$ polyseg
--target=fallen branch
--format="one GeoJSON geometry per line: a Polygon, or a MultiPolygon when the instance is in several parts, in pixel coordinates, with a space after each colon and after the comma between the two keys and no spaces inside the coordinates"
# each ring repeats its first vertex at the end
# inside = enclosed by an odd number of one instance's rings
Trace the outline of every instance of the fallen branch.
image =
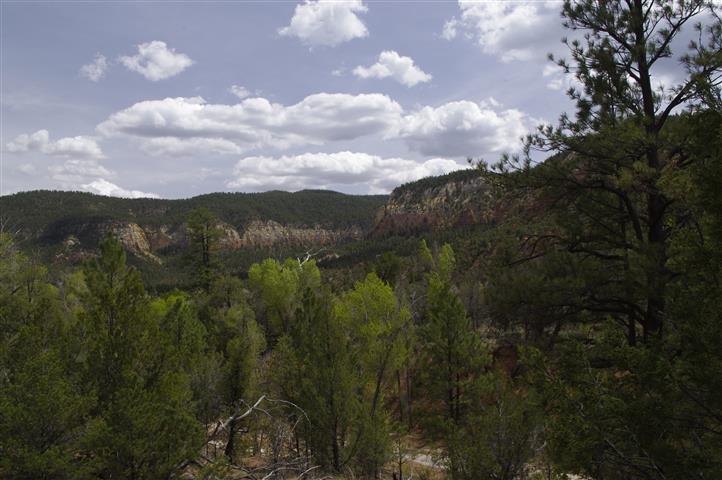
{"type": "Polygon", "coordinates": [[[246,417],[251,414],[266,397],[266,395],[262,395],[253,405],[248,408],[245,412],[241,413],[238,411],[223,422],[219,422],[214,430],[208,438],[206,444],[213,440],[221,431],[226,430],[231,423],[242,419],[246,417]]]}

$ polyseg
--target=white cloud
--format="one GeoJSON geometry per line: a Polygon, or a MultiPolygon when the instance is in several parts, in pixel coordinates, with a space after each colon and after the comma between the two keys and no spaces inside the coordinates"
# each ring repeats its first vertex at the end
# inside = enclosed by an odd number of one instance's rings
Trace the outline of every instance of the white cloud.
{"type": "Polygon", "coordinates": [[[158,194],[144,192],[136,190],[128,190],[101,178],[81,186],[82,189],[89,192],[102,195],[127,198],[160,198],[158,194]]]}
{"type": "Polygon", "coordinates": [[[235,105],[208,104],[201,97],[179,98],[139,102],[124,110],[113,114],[96,128],[103,135],[110,136],[123,134],[139,138],[142,142],[152,138],[167,137],[181,140],[197,138],[213,139],[215,148],[222,144],[218,140],[231,142],[244,150],[263,147],[284,148],[297,145],[322,144],[330,141],[349,140],[372,134],[384,134],[396,126],[402,113],[402,108],[387,96],[379,94],[366,94],[356,95],[319,93],[307,97],[297,104],[286,106],[271,102],[263,98],[248,98],[235,105]]]}
{"type": "Polygon", "coordinates": [[[104,158],[102,151],[94,138],[85,136],[65,137],[53,142],[49,138],[49,132],[43,129],[31,134],[22,134],[18,136],[12,141],[6,144],[6,150],[15,153],[38,152],[48,155],[58,156],[68,158],[84,158],[99,159],[104,158]]]}
{"type": "Polygon", "coordinates": [[[577,87],[581,86],[575,76],[571,73],[565,73],[559,65],[547,64],[543,69],[542,76],[547,79],[546,87],[551,90],[567,90],[573,86],[577,87]]]}
{"type": "Polygon", "coordinates": [[[220,138],[196,138],[158,137],[144,140],[141,146],[142,150],[151,155],[156,156],[191,156],[209,154],[238,154],[242,153],[242,149],[237,145],[231,141],[220,138]]]}
{"type": "Polygon", "coordinates": [[[94,82],[97,82],[104,77],[109,65],[109,64],[105,56],[97,52],[93,62],[82,66],[79,71],[80,75],[94,82]]]}
{"type": "Polygon", "coordinates": [[[476,41],[484,53],[498,56],[504,62],[519,60],[543,60],[549,51],[556,51],[560,49],[560,40],[564,33],[562,29],[560,16],[561,2],[517,1],[508,1],[480,2],[476,0],[459,0],[460,15],[445,23],[441,36],[448,40],[456,38],[461,31],[467,37],[476,41]]]}
{"type": "Polygon", "coordinates": [[[460,22],[455,18],[453,18],[445,23],[442,32],[441,37],[446,40],[451,40],[456,38],[458,32],[457,28],[460,22]]]}
{"type": "Polygon", "coordinates": [[[252,92],[243,86],[235,85],[230,86],[228,91],[237,97],[242,100],[243,99],[250,96],[252,92]]]}
{"type": "Polygon", "coordinates": [[[487,153],[499,153],[519,148],[519,138],[529,131],[534,121],[517,109],[502,110],[497,102],[492,99],[487,102],[476,103],[468,101],[449,102],[438,107],[425,107],[414,113],[404,116],[397,134],[405,140],[410,148],[425,155],[462,156],[474,157],[487,153]]]}
{"type": "Polygon", "coordinates": [[[438,158],[422,161],[399,158],[384,158],[364,153],[344,151],[335,153],[307,153],[298,155],[277,157],[257,156],[243,158],[238,161],[234,169],[234,178],[226,182],[226,187],[249,191],[262,191],[272,189],[281,189],[294,191],[309,188],[334,188],[340,186],[357,186],[371,193],[385,193],[402,183],[433,175],[438,175],[468,167],[450,159],[438,158]]]}
{"type": "Polygon", "coordinates": [[[157,81],[177,75],[194,63],[190,57],[181,53],[176,53],[174,49],[169,49],[164,41],[153,41],[137,45],[138,53],[132,56],[122,56],[118,59],[125,67],[144,76],[147,80],[157,81]]]}
{"type": "Polygon", "coordinates": [[[91,178],[103,176],[111,176],[113,173],[101,165],[94,159],[87,159],[83,160],[75,159],[70,159],[65,161],[62,165],[55,165],[47,167],[52,179],[66,186],[74,186],[91,178]]]}
{"type": "Polygon", "coordinates": [[[368,67],[358,66],[353,70],[354,75],[363,78],[384,78],[391,77],[405,86],[412,87],[419,83],[429,82],[433,76],[425,72],[415,65],[413,59],[405,56],[401,56],[395,51],[384,51],[379,55],[377,63],[368,67]]]}
{"type": "Polygon", "coordinates": [[[318,46],[328,46],[332,47],[355,38],[360,38],[368,36],[368,30],[356,13],[366,13],[367,8],[361,0],[333,1],[318,0],[320,1],[307,0],[305,3],[297,5],[289,25],[278,30],[281,36],[290,36],[299,38],[303,43],[311,47],[318,46]]]}
{"type": "Polygon", "coordinates": [[[137,140],[143,150],[154,155],[184,156],[210,154],[236,154],[262,148],[279,149],[353,140],[373,135],[379,140],[401,140],[412,150],[429,157],[454,157],[479,156],[513,150],[519,146],[518,139],[534,127],[537,121],[518,110],[504,108],[491,98],[483,102],[459,101],[405,112],[399,104],[384,94],[340,94],[318,93],[307,97],[293,105],[278,104],[261,97],[247,98],[234,105],[210,104],[200,97],[182,97],[140,102],[113,114],[95,129],[103,136],[123,136],[137,140]]]}

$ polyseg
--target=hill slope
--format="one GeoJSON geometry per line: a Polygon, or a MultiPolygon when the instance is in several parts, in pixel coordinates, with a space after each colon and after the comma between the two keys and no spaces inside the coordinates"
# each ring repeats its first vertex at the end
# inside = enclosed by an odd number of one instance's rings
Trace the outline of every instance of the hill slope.
{"type": "Polygon", "coordinates": [[[173,277],[159,270],[160,264],[174,272],[180,271],[180,257],[187,245],[185,218],[193,208],[205,207],[217,216],[222,233],[220,244],[232,269],[245,267],[248,263],[272,254],[278,255],[321,245],[334,245],[363,238],[372,225],[377,211],[388,198],[382,195],[368,196],[347,195],[331,191],[307,190],[294,193],[275,191],[260,193],[214,193],[181,200],[153,199],[127,199],[102,196],[83,192],[35,191],[0,197],[0,218],[8,231],[14,232],[24,248],[37,254],[46,262],[60,266],[77,263],[93,255],[100,239],[110,232],[118,236],[127,250],[134,254],[135,261],[148,277],[173,277]]]}

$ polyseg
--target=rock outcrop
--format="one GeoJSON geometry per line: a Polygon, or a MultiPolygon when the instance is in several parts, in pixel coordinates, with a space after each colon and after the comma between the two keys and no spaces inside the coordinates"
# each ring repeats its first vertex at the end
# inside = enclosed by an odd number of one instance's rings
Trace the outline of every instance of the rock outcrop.
{"type": "Polygon", "coordinates": [[[375,223],[370,235],[374,237],[410,234],[426,231],[434,231],[479,224],[490,223],[499,219],[503,209],[492,196],[490,189],[481,176],[467,171],[462,174],[440,177],[435,183],[419,182],[398,188],[393,191],[386,205],[379,210],[375,223]]]}
{"type": "Polygon", "coordinates": [[[241,246],[267,247],[274,245],[328,245],[348,240],[361,239],[364,231],[357,227],[342,229],[328,229],[317,225],[312,227],[299,227],[283,225],[272,220],[263,221],[257,220],[249,223],[243,231],[240,241],[241,246]]]}
{"type": "Polygon", "coordinates": [[[161,263],[160,259],[151,252],[151,247],[145,232],[137,223],[112,223],[109,229],[119,240],[125,248],[127,250],[137,255],[145,257],[156,262],[161,263]]]}
{"type": "MultiPolygon", "coordinates": [[[[58,256],[58,260],[69,260],[80,256],[79,251],[84,259],[87,255],[108,232],[117,237],[126,250],[140,257],[161,263],[160,255],[166,254],[172,248],[182,249],[188,246],[187,224],[183,223],[178,225],[152,225],[144,226],[131,222],[106,221],[66,225],[63,230],[63,253],[58,256]]],[[[325,228],[319,225],[309,226],[300,226],[284,225],[273,220],[253,220],[239,230],[227,223],[221,222],[216,226],[220,232],[218,243],[220,250],[233,251],[245,248],[268,247],[277,245],[286,246],[301,246],[332,245],[341,242],[363,238],[365,232],[359,227],[339,229],[325,228]]]]}

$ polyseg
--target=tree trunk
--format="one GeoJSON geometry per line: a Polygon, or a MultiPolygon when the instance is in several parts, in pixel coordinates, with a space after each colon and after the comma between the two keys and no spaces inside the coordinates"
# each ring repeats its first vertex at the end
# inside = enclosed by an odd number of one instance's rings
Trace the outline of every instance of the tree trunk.
{"type": "Polygon", "coordinates": [[[233,464],[235,453],[235,442],[236,424],[236,420],[232,420],[228,426],[228,441],[224,452],[229,461],[233,464]]]}

